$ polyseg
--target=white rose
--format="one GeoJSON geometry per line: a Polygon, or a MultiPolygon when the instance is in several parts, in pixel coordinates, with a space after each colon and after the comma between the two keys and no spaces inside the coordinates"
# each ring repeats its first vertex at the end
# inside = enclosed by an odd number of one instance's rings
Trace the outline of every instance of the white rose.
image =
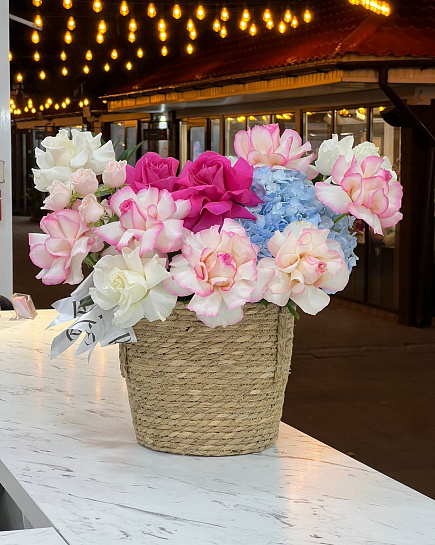
{"type": "Polygon", "coordinates": [[[379,148],[369,141],[365,141],[358,145],[352,150],[357,159],[360,164],[365,158],[371,156],[379,156],[379,148]]]}
{"type": "Polygon", "coordinates": [[[52,185],[49,196],[44,200],[42,208],[53,211],[57,211],[61,210],[65,208],[69,205],[71,198],[72,194],[72,190],[59,181],[55,180],[52,185]]]}
{"type": "Polygon", "coordinates": [[[105,211],[104,207],[99,203],[94,194],[88,194],[82,201],[78,208],[82,221],[86,224],[94,223],[98,222],[105,211]]]}
{"type": "Polygon", "coordinates": [[[315,164],[316,169],[322,174],[327,176],[331,175],[334,164],[340,155],[345,156],[346,160],[350,162],[352,158],[352,148],[354,141],[353,136],[347,136],[339,141],[338,139],[338,135],[334,134],[332,138],[324,141],[321,145],[318,152],[318,158],[315,164]]]}
{"type": "Polygon", "coordinates": [[[158,256],[139,256],[139,249],[123,248],[122,255],[106,255],[99,260],[94,269],[93,279],[95,287],[90,288],[90,294],[94,302],[104,310],[116,308],[112,322],[114,326],[123,328],[132,327],[144,317],[151,321],[159,320],[164,321],[171,313],[176,303],[177,296],[169,293],[162,285],[162,281],[171,276],[166,269],[166,259],[158,256]]]}

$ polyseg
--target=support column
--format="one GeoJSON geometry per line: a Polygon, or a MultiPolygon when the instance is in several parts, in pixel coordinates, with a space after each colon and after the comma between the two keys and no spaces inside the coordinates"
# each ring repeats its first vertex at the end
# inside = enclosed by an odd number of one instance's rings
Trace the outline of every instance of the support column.
{"type": "Polygon", "coordinates": [[[13,260],[12,249],[12,196],[11,173],[11,142],[10,97],[10,70],[8,52],[9,54],[9,19],[7,15],[9,11],[9,0],[0,0],[0,13],[4,16],[0,17],[0,72],[1,76],[0,81],[0,161],[4,161],[4,183],[0,183],[1,199],[0,244],[0,294],[9,298],[13,291],[13,277],[12,264],[13,260]]]}

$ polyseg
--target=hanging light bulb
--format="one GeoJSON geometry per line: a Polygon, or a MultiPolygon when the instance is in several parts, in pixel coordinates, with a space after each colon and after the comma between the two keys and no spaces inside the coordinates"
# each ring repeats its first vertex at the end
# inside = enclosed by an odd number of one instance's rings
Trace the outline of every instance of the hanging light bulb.
{"type": "Polygon", "coordinates": [[[41,80],[45,80],[46,79],[46,75],[45,71],[41,71],[40,70],[39,77],[41,80]]]}
{"type": "Polygon", "coordinates": [[[205,17],[205,10],[202,4],[199,4],[196,11],[196,16],[199,20],[203,20],[205,17]]]}
{"type": "Polygon", "coordinates": [[[286,23],[282,20],[279,24],[278,26],[278,30],[280,33],[284,33],[287,29],[287,27],[286,23]]]}
{"type": "Polygon", "coordinates": [[[82,101],[79,102],[79,107],[82,108],[83,108],[84,104],[84,102],[82,101]]]}
{"type": "Polygon", "coordinates": [[[107,28],[106,24],[104,20],[100,20],[98,26],[98,31],[99,33],[104,34],[106,32],[107,28]]]}
{"type": "Polygon", "coordinates": [[[179,4],[175,4],[173,8],[172,14],[174,19],[180,19],[180,18],[182,14],[181,9],[179,4]]]}
{"type": "Polygon", "coordinates": [[[16,76],[16,80],[19,84],[20,83],[23,81],[23,75],[20,73],[19,72],[16,76]]]}
{"type": "Polygon", "coordinates": [[[96,37],[96,39],[97,43],[102,44],[104,41],[104,35],[100,33],[98,33],[96,37]]]}
{"type": "Polygon", "coordinates": [[[283,18],[285,23],[290,23],[292,19],[292,14],[290,9],[286,9],[285,13],[283,18]]]}
{"type": "Polygon", "coordinates": [[[147,14],[150,18],[154,18],[155,17],[157,13],[154,3],[149,3],[147,10],[147,14]]]}
{"type": "Polygon", "coordinates": [[[263,21],[267,23],[272,17],[270,10],[270,9],[266,8],[263,14],[263,21]]]}
{"type": "Polygon", "coordinates": [[[251,36],[255,36],[257,33],[257,28],[255,24],[255,22],[254,22],[250,25],[249,32],[251,36]]]}
{"type": "Polygon", "coordinates": [[[118,53],[116,49],[113,49],[111,52],[111,58],[115,60],[118,58],[118,53]]]}
{"type": "Polygon", "coordinates": [[[71,9],[73,4],[72,0],[63,0],[63,7],[66,9],[71,9]]]}
{"type": "Polygon", "coordinates": [[[36,113],[36,109],[34,108],[32,108],[31,111],[31,113],[35,114],[36,113]]]}
{"type": "Polygon", "coordinates": [[[197,32],[196,29],[194,29],[189,33],[190,37],[191,40],[195,40],[197,36],[197,32]]]}
{"type": "Polygon", "coordinates": [[[68,19],[67,24],[67,28],[72,31],[76,28],[76,26],[75,21],[73,16],[70,16],[68,19]]]}
{"type": "Polygon", "coordinates": [[[219,19],[216,17],[213,23],[213,25],[212,27],[215,32],[219,32],[221,28],[221,24],[219,19]]]}
{"type": "Polygon", "coordinates": [[[60,107],[58,103],[57,102],[54,106],[55,109],[58,110],[59,110],[60,107]]]}
{"type": "Polygon", "coordinates": [[[243,18],[242,18],[239,23],[239,28],[242,30],[246,30],[248,26],[247,20],[246,22],[243,18]]]}
{"type": "Polygon", "coordinates": [[[86,52],[85,56],[86,60],[91,61],[93,57],[92,51],[88,49],[86,52]]]}
{"type": "Polygon", "coordinates": [[[48,105],[49,106],[51,106],[53,102],[51,98],[48,98],[46,102],[48,105]]]}
{"type": "Polygon", "coordinates": [[[246,7],[243,11],[242,15],[242,19],[246,21],[247,23],[250,19],[250,14],[248,9],[246,7]]]}
{"type": "Polygon", "coordinates": [[[193,53],[194,49],[193,45],[190,43],[189,43],[186,48],[186,50],[189,55],[193,53]]]}
{"type": "Polygon", "coordinates": [[[165,46],[163,46],[161,50],[161,55],[163,56],[167,56],[168,54],[168,48],[165,46]]]}
{"type": "Polygon", "coordinates": [[[66,51],[62,51],[60,55],[60,58],[62,61],[66,61],[67,57],[66,53],[64,52],[66,51]]]}
{"type": "Polygon", "coordinates": [[[110,66],[107,62],[104,66],[104,69],[107,73],[110,69],[110,66]]]}
{"type": "Polygon", "coordinates": [[[65,101],[67,105],[69,105],[71,101],[70,100],[69,98],[66,98],[65,101]]]}
{"type": "Polygon", "coordinates": [[[32,42],[35,44],[39,43],[40,39],[38,31],[34,30],[31,37],[32,42]]]}
{"type": "Polygon", "coordinates": [[[36,7],[40,7],[42,4],[42,0],[32,0],[33,5],[36,7]]]}
{"type": "Polygon", "coordinates": [[[127,16],[129,12],[129,7],[126,1],[127,0],[123,0],[121,3],[120,8],[120,14],[123,16],[127,16]]]}
{"type": "Polygon", "coordinates": [[[40,111],[43,111],[44,109],[44,105],[40,105],[39,107],[40,111]]]}
{"type": "Polygon", "coordinates": [[[42,19],[40,15],[39,14],[37,15],[36,16],[34,20],[34,24],[38,26],[38,27],[42,27],[42,19]]]}
{"type": "Polygon", "coordinates": [[[61,104],[61,106],[64,110],[67,106],[67,105],[65,101],[64,100],[61,104]]]}
{"type": "Polygon", "coordinates": [[[83,102],[85,106],[88,106],[89,105],[89,101],[86,97],[83,102]]]}
{"type": "Polygon", "coordinates": [[[129,29],[131,32],[135,32],[137,29],[137,24],[134,18],[131,18],[129,22],[129,29]]]}
{"type": "Polygon", "coordinates": [[[85,74],[89,74],[90,70],[88,65],[84,65],[83,70],[83,71],[85,74]]]}
{"type": "Polygon", "coordinates": [[[70,31],[67,31],[64,36],[64,40],[67,44],[71,44],[71,43],[73,39],[72,35],[70,31]]]}
{"type": "Polygon", "coordinates": [[[165,31],[166,29],[166,24],[164,20],[164,19],[161,18],[158,22],[158,31],[161,32],[165,31]]]}
{"type": "Polygon", "coordinates": [[[190,17],[187,22],[187,23],[186,27],[188,31],[191,31],[195,29],[195,26],[193,21],[190,17]]]}
{"type": "Polygon", "coordinates": [[[221,11],[220,17],[222,21],[227,21],[229,18],[229,14],[228,10],[226,6],[224,6],[221,11]]]}
{"type": "Polygon", "coordinates": [[[130,61],[126,63],[126,68],[129,72],[131,70],[133,66],[131,62],[130,61]]]}
{"type": "Polygon", "coordinates": [[[61,71],[61,73],[63,76],[67,76],[68,74],[68,69],[64,66],[61,71]]]}
{"type": "Polygon", "coordinates": [[[307,8],[304,13],[303,16],[303,20],[304,18],[305,23],[310,23],[312,19],[312,16],[310,10],[307,8]]]}
{"type": "Polygon", "coordinates": [[[28,100],[28,106],[31,108],[33,105],[33,101],[30,97],[28,100]]]}
{"type": "Polygon", "coordinates": [[[94,0],[93,3],[93,11],[97,13],[101,12],[103,8],[103,5],[101,0],[94,0]]]}
{"type": "Polygon", "coordinates": [[[273,19],[269,19],[266,23],[266,28],[270,30],[274,28],[274,24],[273,19]]]}
{"type": "Polygon", "coordinates": [[[167,33],[164,31],[163,31],[159,33],[159,39],[162,41],[166,41],[167,37],[167,33]]]}
{"type": "Polygon", "coordinates": [[[226,38],[227,36],[227,30],[225,25],[222,25],[222,27],[220,31],[220,33],[219,33],[221,38],[226,38]]]}
{"type": "Polygon", "coordinates": [[[13,60],[13,56],[11,51],[9,51],[9,61],[12,61],[13,60]]]}
{"type": "Polygon", "coordinates": [[[143,50],[140,48],[138,48],[137,53],[136,53],[138,58],[143,58],[144,54],[143,50]]]}
{"type": "Polygon", "coordinates": [[[26,105],[24,108],[24,112],[27,112],[25,113],[29,112],[29,109],[26,105]]]}
{"type": "Polygon", "coordinates": [[[35,62],[39,62],[40,58],[40,55],[38,51],[35,51],[33,57],[33,58],[35,62]]]}
{"type": "Polygon", "coordinates": [[[291,23],[292,28],[297,28],[298,24],[298,20],[296,16],[293,16],[291,23]]]}
{"type": "Polygon", "coordinates": [[[128,35],[128,40],[130,43],[134,43],[136,39],[136,36],[134,32],[130,32],[128,35]]]}

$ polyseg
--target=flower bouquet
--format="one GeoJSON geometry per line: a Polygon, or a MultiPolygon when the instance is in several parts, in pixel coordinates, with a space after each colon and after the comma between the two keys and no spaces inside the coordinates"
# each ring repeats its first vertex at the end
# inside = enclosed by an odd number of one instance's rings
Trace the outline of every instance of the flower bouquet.
{"type": "Polygon", "coordinates": [[[127,383],[137,441],[153,449],[184,454],[216,455],[237,454],[264,450],[276,440],[290,364],[294,317],[299,318],[297,308],[314,315],[327,305],[331,294],[343,289],[356,262],[354,218],[366,221],[377,234],[399,222],[402,189],[388,159],[380,157],[374,144],[364,143],[354,147],[352,136],[339,141],[336,135],[322,144],[316,161],[309,142],[303,144],[297,132],[288,129],[281,134],[278,125],[265,125],[237,133],[234,147],[239,158],[235,162],[209,150],[185,165],[177,176],[178,160],[148,152],[132,167],[127,164],[128,150],[116,162],[113,144],[87,132],[63,131],[42,141],[45,151],[36,149],[38,169],[34,169],[35,185],[40,191],[49,191],[43,207],[51,212],[41,220],[42,233],[30,235],[30,258],[41,270],[37,277],[45,284],[80,284],[70,297],[53,304],[59,315],[51,325],[72,321],[71,325],[53,340],[51,356],[56,357],[79,339],[77,353],[92,352],[98,342],[103,346],[120,343],[121,369],[127,383]],[[92,269],[84,280],[82,264],[92,269]]]}

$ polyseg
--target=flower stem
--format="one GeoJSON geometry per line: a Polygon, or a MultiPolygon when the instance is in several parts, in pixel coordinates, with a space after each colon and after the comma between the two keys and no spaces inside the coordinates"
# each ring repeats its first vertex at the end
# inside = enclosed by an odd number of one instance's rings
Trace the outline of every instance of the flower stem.
{"type": "Polygon", "coordinates": [[[335,218],[333,223],[335,224],[343,218],[349,215],[348,213],[342,213],[344,214],[340,214],[337,218],[335,218]]]}

